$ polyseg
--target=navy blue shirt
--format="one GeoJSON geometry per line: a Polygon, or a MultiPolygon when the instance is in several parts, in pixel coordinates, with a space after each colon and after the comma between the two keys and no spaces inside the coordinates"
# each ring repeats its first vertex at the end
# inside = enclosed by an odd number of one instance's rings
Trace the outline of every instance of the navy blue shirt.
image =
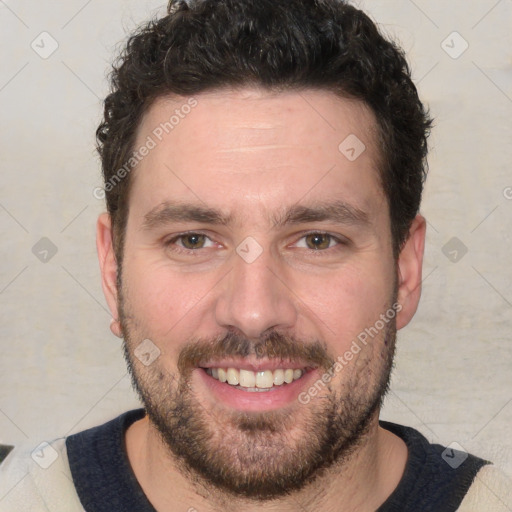
{"type": "MultiPolygon", "coordinates": [[[[68,437],[66,443],[71,472],[77,492],[83,506],[87,512],[156,512],[141,488],[129,463],[125,447],[125,432],[132,423],[144,417],[144,409],[137,409],[125,413],[107,423],[68,437]]],[[[380,426],[403,439],[408,449],[408,458],[403,476],[396,489],[377,512],[451,512],[456,511],[467,492],[480,468],[488,462],[469,454],[449,450],[438,444],[432,444],[420,433],[412,428],[380,420],[380,426]],[[448,464],[449,458],[460,461],[465,458],[461,464],[448,464]]]]}

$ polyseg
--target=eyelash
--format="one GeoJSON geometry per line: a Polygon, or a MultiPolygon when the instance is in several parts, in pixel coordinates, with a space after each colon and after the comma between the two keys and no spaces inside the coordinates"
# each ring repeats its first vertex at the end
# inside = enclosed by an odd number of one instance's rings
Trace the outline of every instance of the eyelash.
{"type": "MultiPolygon", "coordinates": [[[[205,248],[193,249],[187,249],[187,248],[174,245],[176,241],[191,235],[204,235],[208,240],[213,241],[205,234],[198,231],[190,231],[175,236],[163,244],[177,254],[184,254],[194,256],[199,256],[200,250],[205,248]]],[[[298,240],[300,240],[310,235],[320,235],[327,236],[333,241],[337,242],[337,245],[324,249],[317,250],[313,249],[308,249],[308,251],[312,256],[317,257],[331,250],[335,250],[341,246],[345,246],[348,245],[348,240],[343,239],[333,235],[330,233],[322,231],[311,231],[303,234],[298,240]]]]}

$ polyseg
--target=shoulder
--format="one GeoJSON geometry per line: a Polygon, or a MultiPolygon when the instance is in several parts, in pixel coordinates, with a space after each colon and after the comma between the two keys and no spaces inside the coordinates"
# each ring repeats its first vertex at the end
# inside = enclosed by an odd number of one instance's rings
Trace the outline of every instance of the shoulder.
{"type": "Polygon", "coordinates": [[[472,512],[476,511],[481,512],[487,511],[491,512],[509,512],[512,508],[512,479],[506,474],[494,465],[488,465],[481,468],[474,478],[473,482],[459,508],[457,512],[472,512]]]}
{"type": "Polygon", "coordinates": [[[397,488],[379,511],[386,512],[393,510],[410,511],[452,511],[462,510],[469,512],[499,510],[491,508],[483,508],[480,504],[485,503],[484,490],[489,486],[488,481],[498,477],[502,488],[506,488],[507,484],[503,481],[504,475],[498,476],[500,472],[488,461],[460,449],[459,445],[454,444],[447,446],[431,443],[418,431],[410,427],[382,421],[380,425],[404,440],[408,449],[408,459],[404,473],[397,488]],[[481,499],[477,508],[473,507],[474,499],[481,499]],[[469,508],[460,509],[463,503],[469,503],[469,508]]]}
{"type": "Polygon", "coordinates": [[[83,512],[81,505],[72,482],[67,455],[65,438],[61,438],[48,442],[43,442],[36,446],[30,445],[21,445],[10,452],[0,465],[0,512],[17,512],[21,510],[62,512],[83,512]]]}
{"type": "Polygon", "coordinates": [[[144,415],[144,410],[129,411],[105,423],[69,436],[42,443],[36,446],[27,444],[3,452],[4,459],[0,464],[0,512],[17,512],[21,511],[40,512],[85,512],[80,500],[97,494],[95,486],[104,474],[109,474],[114,480],[117,476],[111,470],[112,463],[118,461],[124,462],[123,437],[126,427],[144,415]]]}

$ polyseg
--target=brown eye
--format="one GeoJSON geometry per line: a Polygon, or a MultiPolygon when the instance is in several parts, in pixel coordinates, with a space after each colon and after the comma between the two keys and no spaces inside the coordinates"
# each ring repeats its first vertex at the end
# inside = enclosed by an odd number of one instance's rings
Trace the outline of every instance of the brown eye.
{"type": "Polygon", "coordinates": [[[193,233],[191,234],[183,235],[179,238],[181,241],[182,246],[188,249],[198,249],[202,248],[205,242],[206,236],[202,234],[193,233]]]}
{"type": "Polygon", "coordinates": [[[329,248],[332,236],[320,233],[314,233],[305,236],[307,247],[313,250],[320,250],[329,248]]]}

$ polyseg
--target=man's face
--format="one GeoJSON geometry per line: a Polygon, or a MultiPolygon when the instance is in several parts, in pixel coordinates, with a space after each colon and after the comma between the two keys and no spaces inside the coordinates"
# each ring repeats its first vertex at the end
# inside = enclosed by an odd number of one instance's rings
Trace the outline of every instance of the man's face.
{"type": "Polygon", "coordinates": [[[395,303],[397,270],[392,253],[388,206],[378,178],[374,117],[361,103],[341,99],[328,92],[314,91],[273,94],[254,90],[226,91],[197,95],[194,108],[183,108],[188,99],[159,99],[150,109],[139,128],[135,149],[155,144],[133,173],[118,305],[131,372],[149,416],[183,470],[227,491],[259,499],[273,498],[288,490],[301,488],[319,472],[350,453],[375,417],[388,381],[396,332],[395,320],[376,323],[395,303]],[[373,326],[372,333],[349,361],[344,356],[361,333],[373,326]],[[171,128],[161,126],[174,115],[171,128]],[[320,380],[331,367],[331,379],[320,380]],[[332,366],[341,356],[344,364],[332,366]],[[307,391],[316,384],[317,393],[307,391]]]}

